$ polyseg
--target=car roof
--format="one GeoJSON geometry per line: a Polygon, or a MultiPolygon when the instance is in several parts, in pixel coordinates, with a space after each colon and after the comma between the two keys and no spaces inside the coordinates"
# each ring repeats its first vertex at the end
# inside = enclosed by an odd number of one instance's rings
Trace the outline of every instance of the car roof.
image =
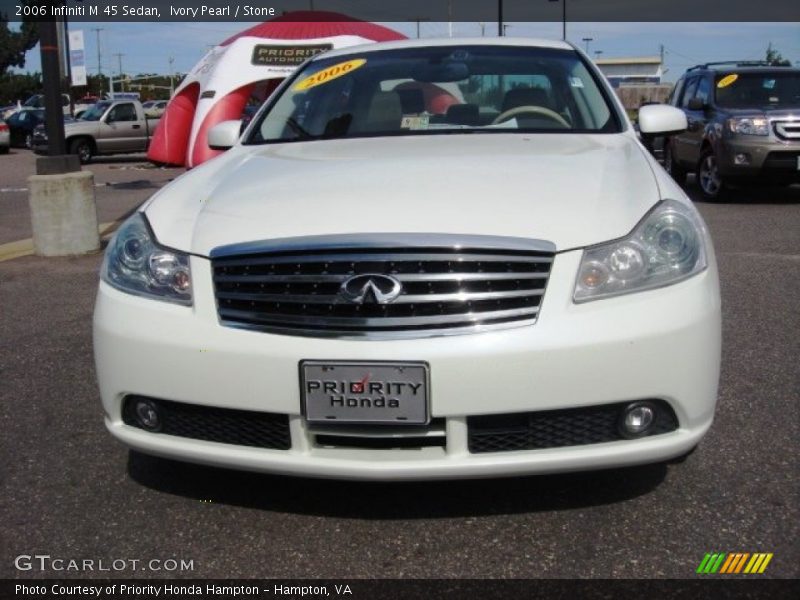
{"type": "Polygon", "coordinates": [[[437,38],[415,39],[364,44],[337,49],[316,55],[313,60],[324,59],[340,56],[348,56],[352,54],[359,54],[389,50],[434,47],[461,46],[525,47],[570,50],[575,50],[572,45],[564,41],[549,39],[504,37],[488,38],[480,37],[474,38],[466,37],[464,38],[437,38]]]}
{"type": "Polygon", "coordinates": [[[698,65],[687,70],[684,74],[684,76],[695,73],[789,73],[800,74],[800,68],[790,66],[774,65],[768,65],[764,64],[760,65],[735,64],[735,62],[730,64],[708,65],[698,65]]]}

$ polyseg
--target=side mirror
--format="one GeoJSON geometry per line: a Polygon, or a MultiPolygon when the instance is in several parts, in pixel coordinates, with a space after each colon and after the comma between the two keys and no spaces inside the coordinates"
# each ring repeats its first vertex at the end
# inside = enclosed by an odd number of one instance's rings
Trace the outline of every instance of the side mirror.
{"type": "Polygon", "coordinates": [[[706,108],[706,104],[701,98],[695,97],[689,100],[687,107],[690,110],[697,111],[701,111],[706,108]]]}
{"type": "Polygon", "coordinates": [[[639,108],[638,120],[640,133],[644,136],[648,136],[667,135],[679,133],[685,131],[688,127],[687,119],[685,113],[680,109],[667,105],[648,105],[639,108]]]}
{"type": "Polygon", "coordinates": [[[217,124],[209,130],[207,137],[208,146],[212,149],[217,150],[226,150],[234,146],[239,140],[242,123],[240,120],[228,120],[217,124]]]}

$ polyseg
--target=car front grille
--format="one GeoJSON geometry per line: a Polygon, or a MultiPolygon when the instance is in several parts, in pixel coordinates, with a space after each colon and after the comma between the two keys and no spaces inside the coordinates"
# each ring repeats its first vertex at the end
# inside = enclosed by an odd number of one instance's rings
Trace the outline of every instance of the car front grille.
{"type": "MultiPolygon", "coordinates": [[[[591,407],[535,412],[468,417],[468,445],[471,453],[483,453],[541,449],[603,443],[627,439],[620,430],[619,425],[623,410],[630,402],[591,407]]],[[[663,401],[648,401],[657,407],[655,422],[648,435],[656,435],[674,431],[677,427],[677,419],[671,407],[663,401]]]]}
{"type": "Polygon", "coordinates": [[[266,250],[261,244],[220,248],[211,253],[213,276],[219,317],[223,325],[295,335],[350,337],[423,337],[453,333],[464,333],[534,323],[540,308],[556,247],[549,243],[525,239],[470,236],[387,234],[383,236],[328,236],[321,238],[296,238],[271,242],[266,250]],[[348,300],[341,290],[348,280],[358,275],[389,276],[403,287],[393,301],[382,303],[370,294],[360,301],[348,300]]]}
{"type": "Polygon", "coordinates": [[[773,122],[773,128],[777,136],[781,139],[793,141],[800,141],[800,120],[795,120],[793,121],[777,121],[773,122]]]}
{"type": "Polygon", "coordinates": [[[136,418],[135,405],[138,400],[145,399],[153,403],[157,408],[162,425],[156,433],[219,443],[279,450],[289,450],[291,445],[288,416],[284,414],[268,413],[210,407],[131,395],[125,398],[122,412],[123,422],[129,426],[145,429],[136,418]]]}

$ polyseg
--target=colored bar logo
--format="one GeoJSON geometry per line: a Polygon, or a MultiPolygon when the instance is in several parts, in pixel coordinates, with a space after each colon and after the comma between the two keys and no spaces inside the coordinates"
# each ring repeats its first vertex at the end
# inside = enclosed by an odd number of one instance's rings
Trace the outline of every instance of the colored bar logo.
{"type": "Polygon", "coordinates": [[[696,571],[699,574],[761,574],[765,572],[767,566],[773,557],[773,553],[706,553],[696,571]]]}

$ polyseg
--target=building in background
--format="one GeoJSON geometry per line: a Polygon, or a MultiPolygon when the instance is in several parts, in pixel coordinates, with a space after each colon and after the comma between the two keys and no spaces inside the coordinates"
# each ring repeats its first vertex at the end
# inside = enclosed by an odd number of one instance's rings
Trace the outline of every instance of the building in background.
{"type": "Polygon", "coordinates": [[[663,68],[662,59],[658,56],[652,57],[614,58],[599,58],[595,62],[598,67],[615,88],[628,85],[655,84],[660,84],[663,74],[663,68]]]}

